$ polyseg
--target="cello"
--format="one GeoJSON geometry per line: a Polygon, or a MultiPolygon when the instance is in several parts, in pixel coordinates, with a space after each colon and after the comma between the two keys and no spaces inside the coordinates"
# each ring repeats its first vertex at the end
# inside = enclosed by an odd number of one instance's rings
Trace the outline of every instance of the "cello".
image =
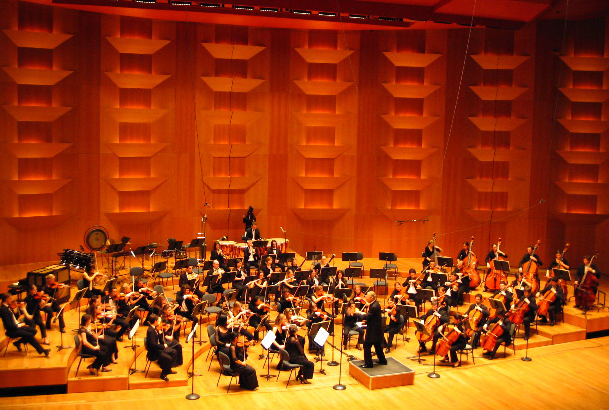
{"type": "Polygon", "coordinates": [[[495,268],[494,261],[497,260],[503,260],[500,250],[501,238],[499,238],[497,244],[497,253],[495,258],[490,261],[490,268],[485,278],[485,289],[489,291],[495,291],[500,288],[499,284],[503,281],[507,281],[507,277],[506,273],[495,268]]]}
{"type": "Polygon", "coordinates": [[[456,324],[447,324],[443,332],[440,332],[441,338],[438,343],[436,347],[436,354],[439,356],[446,356],[450,351],[451,345],[457,341],[461,333],[456,324]],[[445,334],[446,329],[450,329],[445,334]]]}
{"type": "Polygon", "coordinates": [[[418,341],[425,343],[433,339],[433,337],[435,330],[440,324],[440,315],[437,311],[427,317],[423,323],[424,326],[428,334],[425,334],[417,330],[415,333],[418,341]]]}
{"type": "MultiPolygon", "coordinates": [[[[539,265],[530,258],[525,268],[523,265],[522,270],[523,276],[526,280],[526,282],[531,284],[531,293],[536,294],[539,290],[540,286],[538,277],[538,273],[539,265]]],[[[529,257],[533,257],[540,244],[540,240],[538,240],[531,253],[529,257]]]]}
{"type": "Polygon", "coordinates": [[[502,326],[504,318],[501,318],[489,328],[484,336],[482,337],[480,345],[483,349],[489,352],[492,352],[495,346],[498,339],[503,335],[504,331],[502,326]]]}
{"type": "Polygon", "coordinates": [[[511,311],[509,317],[509,321],[515,324],[520,325],[524,323],[524,317],[529,310],[530,306],[530,302],[527,297],[523,297],[523,299],[519,301],[511,311]]]}
{"type": "Polygon", "coordinates": [[[538,303],[538,309],[537,314],[544,317],[548,315],[549,305],[556,300],[557,291],[553,285],[543,296],[541,300],[538,303]]]}
{"type": "Polygon", "coordinates": [[[596,275],[590,273],[592,264],[598,253],[597,251],[592,257],[587,265],[585,265],[584,274],[575,289],[576,305],[581,307],[585,310],[589,310],[595,302],[595,290],[598,285],[599,281],[596,275]]]}

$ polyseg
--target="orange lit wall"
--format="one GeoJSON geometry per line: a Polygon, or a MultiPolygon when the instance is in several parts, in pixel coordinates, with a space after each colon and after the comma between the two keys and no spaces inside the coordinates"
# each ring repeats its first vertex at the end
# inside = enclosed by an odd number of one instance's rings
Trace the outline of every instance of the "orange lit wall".
{"type": "Polygon", "coordinates": [[[133,247],[173,237],[188,242],[201,230],[201,216],[208,214],[207,237],[239,240],[243,231],[242,216],[249,205],[255,207],[263,237],[283,237],[280,227],[286,228],[292,247],[299,252],[322,250],[326,252],[361,251],[367,257],[377,257],[379,251],[394,251],[401,257],[417,257],[434,231],[440,246],[455,257],[462,242],[476,236],[474,250],[483,255],[499,236],[515,263],[529,244],[541,238],[544,259],[569,240],[572,265],[584,254],[609,243],[609,106],[609,30],[605,20],[568,24],[565,45],[561,44],[563,23],[543,22],[518,31],[473,29],[466,56],[468,30],[338,31],[309,31],[167,22],[75,11],[10,0],[0,4],[0,190],[0,265],[55,260],[62,248],[78,248],[89,225],[104,225],[115,239],[129,235],[133,247]],[[430,220],[396,224],[398,220],[430,220]]]}

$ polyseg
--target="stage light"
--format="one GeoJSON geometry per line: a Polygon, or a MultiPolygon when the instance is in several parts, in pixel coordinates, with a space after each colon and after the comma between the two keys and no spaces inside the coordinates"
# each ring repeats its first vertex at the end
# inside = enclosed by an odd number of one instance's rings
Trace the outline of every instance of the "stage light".
{"type": "Polygon", "coordinates": [[[279,9],[274,8],[262,7],[261,6],[260,11],[265,12],[279,12],[279,9]]]}
{"type": "Polygon", "coordinates": [[[248,6],[236,5],[231,6],[235,9],[240,10],[253,11],[255,10],[254,7],[248,6]]]}
{"type": "Polygon", "coordinates": [[[170,1],[170,4],[176,6],[190,6],[193,4],[189,1],[170,1]]]}
{"type": "Polygon", "coordinates": [[[292,10],[290,11],[294,14],[306,15],[310,15],[312,14],[311,11],[303,10],[292,10]]]}
{"type": "Polygon", "coordinates": [[[140,3],[155,4],[156,2],[156,0],[135,0],[135,2],[140,3]]]}
{"type": "Polygon", "coordinates": [[[222,7],[222,5],[221,4],[213,3],[200,3],[200,6],[204,7],[217,8],[222,7]]]}
{"type": "Polygon", "coordinates": [[[387,21],[402,21],[402,19],[400,18],[390,17],[380,16],[379,15],[378,20],[387,21]]]}
{"type": "Polygon", "coordinates": [[[349,18],[356,19],[364,19],[368,18],[368,16],[362,15],[353,14],[349,14],[349,18]]]}
{"type": "Polygon", "coordinates": [[[336,13],[328,12],[319,12],[318,15],[324,17],[336,17],[337,15],[336,13]]]}

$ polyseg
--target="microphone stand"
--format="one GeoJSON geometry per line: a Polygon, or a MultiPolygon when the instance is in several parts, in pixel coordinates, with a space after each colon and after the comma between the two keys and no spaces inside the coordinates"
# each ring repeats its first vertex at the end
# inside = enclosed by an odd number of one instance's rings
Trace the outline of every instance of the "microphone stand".
{"type": "Polygon", "coordinates": [[[528,356],[529,338],[527,338],[526,342],[525,357],[522,357],[521,360],[527,362],[533,361],[532,360],[532,358],[528,357],[528,356]]]}
{"type": "MultiPolygon", "coordinates": [[[[331,344],[333,348],[332,351],[332,357],[331,361],[327,362],[328,367],[329,366],[335,366],[339,365],[339,363],[335,361],[334,357],[335,347],[335,337],[336,329],[333,328],[332,337],[332,342],[331,344]]],[[[337,313],[336,310],[336,300],[333,304],[333,310],[332,308],[333,313],[333,317],[331,318],[333,327],[334,325],[334,319],[337,313]]],[[[342,351],[342,340],[341,342],[341,353],[342,351]]]]}
{"type": "MultiPolygon", "coordinates": [[[[335,390],[345,390],[346,386],[342,384],[341,385],[342,371],[342,364],[343,348],[343,344],[341,339],[340,357],[339,360],[339,375],[338,384],[334,385],[333,388],[335,390]]],[[[330,365],[330,363],[327,364],[330,365]]]]}
{"type": "Polygon", "coordinates": [[[432,379],[440,378],[440,376],[436,371],[436,356],[435,350],[433,356],[434,356],[433,363],[433,371],[430,373],[428,375],[429,378],[434,378],[432,379]]]}
{"type": "MultiPolygon", "coordinates": [[[[195,376],[202,376],[194,372],[195,368],[195,359],[196,361],[194,347],[196,342],[193,340],[191,340],[192,352],[192,372],[188,373],[188,378],[192,377],[191,386],[191,393],[184,397],[189,400],[196,400],[200,398],[200,394],[194,393],[194,380],[195,376]]],[[[193,328],[187,339],[187,341],[193,337],[197,330],[198,324],[196,324],[193,328]]]]}

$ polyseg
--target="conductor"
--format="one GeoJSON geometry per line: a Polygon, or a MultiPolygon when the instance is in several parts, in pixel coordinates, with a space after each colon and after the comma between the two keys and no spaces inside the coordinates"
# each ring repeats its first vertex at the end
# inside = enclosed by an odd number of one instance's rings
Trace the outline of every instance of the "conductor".
{"type": "Polygon", "coordinates": [[[370,290],[365,296],[366,304],[368,311],[362,318],[366,325],[366,329],[363,346],[364,354],[364,364],[360,366],[363,368],[373,368],[371,349],[373,345],[378,359],[378,364],[383,365],[388,364],[383,351],[382,345],[384,338],[383,332],[381,307],[376,298],[376,294],[370,290]]]}

